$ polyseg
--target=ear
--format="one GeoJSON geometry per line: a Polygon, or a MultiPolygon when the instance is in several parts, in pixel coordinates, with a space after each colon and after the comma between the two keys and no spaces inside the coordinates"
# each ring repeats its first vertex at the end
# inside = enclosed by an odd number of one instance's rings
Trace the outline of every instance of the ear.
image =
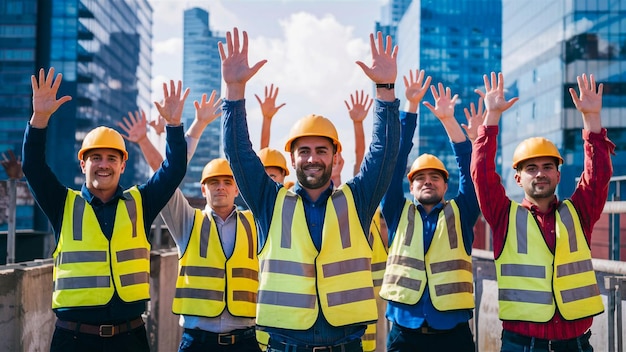
{"type": "Polygon", "coordinates": [[[125,170],[126,165],[126,161],[122,161],[121,167],[120,174],[123,174],[125,170]]]}
{"type": "Polygon", "coordinates": [[[290,154],[291,162],[292,166],[295,171],[296,168],[296,164],[293,150],[290,154]]]}
{"type": "Polygon", "coordinates": [[[203,197],[206,197],[207,193],[207,191],[205,187],[206,187],[204,183],[202,183],[201,186],[201,192],[203,197]]]}
{"type": "Polygon", "coordinates": [[[85,160],[80,160],[80,167],[83,174],[86,174],[86,164],[85,160]]]}
{"type": "Polygon", "coordinates": [[[514,175],[515,180],[517,184],[519,187],[523,188],[522,184],[521,183],[521,179],[520,172],[518,171],[516,171],[514,175]]]}

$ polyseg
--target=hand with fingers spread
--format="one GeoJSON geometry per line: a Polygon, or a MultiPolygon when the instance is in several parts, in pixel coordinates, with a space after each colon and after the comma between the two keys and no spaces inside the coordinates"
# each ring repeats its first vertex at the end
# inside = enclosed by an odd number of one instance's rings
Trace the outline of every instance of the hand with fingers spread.
{"type": "Polygon", "coordinates": [[[590,75],[582,74],[582,76],[577,76],[577,81],[580,94],[579,96],[574,88],[569,88],[569,92],[575,106],[582,114],[584,127],[585,129],[598,134],[602,128],[600,111],[602,107],[603,83],[596,86],[595,78],[594,75],[590,75]]]}
{"type": "Polygon", "coordinates": [[[485,108],[487,112],[484,122],[485,125],[498,125],[502,113],[510,108],[513,104],[519,100],[518,96],[507,101],[504,95],[504,82],[503,75],[500,71],[496,77],[496,72],[491,72],[490,79],[488,75],[483,76],[485,88],[485,93],[478,89],[474,91],[484,99],[485,108]]]}
{"type": "Polygon", "coordinates": [[[248,80],[257,73],[260,68],[268,61],[263,59],[250,67],[248,63],[248,35],[246,31],[243,31],[241,40],[239,37],[239,31],[236,26],[232,32],[226,32],[226,51],[222,42],[218,42],[218,48],[222,64],[222,77],[226,85],[225,99],[230,100],[240,100],[244,98],[245,94],[245,86],[248,80]]]}
{"type": "Polygon", "coordinates": [[[164,99],[160,102],[154,102],[155,105],[159,113],[165,120],[169,126],[180,126],[185,101],[190,92],[188,87],[183,93],[182,86],[182,81],[178,80],[177,84],[172,80],[170,80],[170,87],[169,92],[167,83],[163,83],[164,99]]]}
{"type": "MultiPolygon", "coordinates": [[[[370,44],[372,55],[372,65],[369,67],[361,61],[356,62],[362,69],[367,76],[376,84],[391,84],[395,83],[397,72],[397,59],[398,47],[392,45],[392,41],[391,36],[387,36],[383,42],[382,32],[378,32],[376,36],[370,33],[370,44]]],[[[395,94],[393,89],[377,88],[377,98],[386,101],[395,101],[395,94]]]]}
{"type": "Polygon", "coordinates": [[[207,94],[203,93],[200,102],[194,100],[194,106],[196,110],[195,118],[188,130],[187,134],[197,139],[200,138],[205,128],[222,114],[221,109],[222,100],[219,97],[216,101],[217,92],[214,89],[207,100],[207,94]]]}
{"type": "Polygon", "coordinates": [[[122,136],[127,140],[138,144],[144,140],[147,140],[147,123],[145,111],[141,109],[141,111],[128,112],[128,118],[126,117],[123,118],[123,123],[118,121],[117,125],[127,134],[122,136]]]}
{"type": "Polygon", "coordinates": [[[33,106],[33,113],[30,122],[31,126],[38,128],[46,128],[51,115],[64,103],[71,100],[71,96],[64,96],[58,99],[56,98],[62,79],[62,74],[60,73],[54,76],[55,71],[52,66],[45,76],[45,70],[41,68],[37,77],[34,75],[31,76],[31,81],[33,96],[32,100],[33,106]]]}
{"type": "Polygon", "coordinates": [[[160,136],[165,130],[165,127],[166,123],[164,118],[160,115],[155,119],[148,122],[149,127],[150,126],[155,130],[156,134],[160,136]]]}
{"type": "Polygon", "coordinates": [[[2,159],[0,162],[5,171],[5,172],[10,179],[19,179],[23,177],[23,173],[20,158],[16,157],[12,149],[7,149],[6,154],[2,152],[2,159]]]}
{"type": "Polygon", "coordinates": [[[436,105],[434,106],[428,102],[423,103],[440,121],[444,127],[451,141],[455,143],[466,141],[466,137],[461,127],[454,116],[454,111],[458,97],[457,93],[452,97],[450,87],[444,87],[442,83],[438,83],[438,90],[433,86],[430,87],[436,105]]]}
{"type": "MultiPolygon", "coordinates": [[[[350,118],[353,120],[353,124],[355,137],[355,163],[353,169],[353,176],[358,173],[365,151],[365,140],[363,122],[367,115],[373,103],[373,99],[366,95],[363,90],[359,93],[358,89],[354,95],[350,95],[352,107],[345,99],[344,102],[348,110],[350,118]]],[[[342,160],[342,167],[343,165],[343,158],[342,160]]],[[[341,170],[339,170],[340,175],[341,170]]]]}
{"type": "Polygon", "coordinates": [[[269,144],[271,132],[271,122],[273,117],[277,112],[281,108],[287,104],[285,102],[276,107],[276,100],[279,90],[277,86],[274,90],[274,86],[275,85],[271,84],[268,89],[268,86],[265,87],[265,99],[261,100],[259,96],[255,94],[255,96],[260,105],[263,117],[261,133],[260,147],[261,149],[269,147],[269,144]]]}
{"type": "Polygon", "coordinates": [[[467,124],[461,124],[461,126],[465,131],[467,135],[471,142],[472,142],[476,139],[478,126],[483,124],[486,115],[486,111],[484,109],[484,98],[479,96],[478,105],[477,109],[474,103],[470,103],[470,109],[464,107],[464,112],[467,120],[467,124]]]}
{"type": "Polygon", "coordinates": [[[425,71],[420,69],[419,74],[416,69],[415,75],[411,69],[410,71],[409,77],[405,76],[403,78],[405,86],[405,94],[406,98],[409,103],[409,108],[407,112],[416,113],[420,102],[421,102],[430,84],[432,77],[428,75],[424,81],[425,71]]]}

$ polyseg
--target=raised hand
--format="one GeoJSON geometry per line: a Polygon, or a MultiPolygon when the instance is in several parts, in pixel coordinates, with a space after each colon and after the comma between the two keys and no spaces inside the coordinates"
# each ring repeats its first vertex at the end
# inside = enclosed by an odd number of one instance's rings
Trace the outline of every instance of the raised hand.
{"type": "Polygon", "coordinates": [[[435,106],[434,106],[428,102],[423,103],[439,120],[443,121],[451,118],[454,119],[454,109],[458,98],[458,94],[455,94],[453,98],[451,95],[451,89],[448,87],[444,87],[442,83],[438,83],[438,92],[433,85],[430,88],[435,102],[435,106]]]}
{"type": "Polygon", "coordinates": [[[498,112],[502,113],[511,107],[519,98],[515,97],[507,101],[504,96],[504,81],[502,72],[498,73],[497,78],[495,72],[491,72],[490,79],[488,75],[483,76],[485,88],[485,93],[477,89],[474,91],[482,97],[483,97],[486,110],[489,111],[498,112]]]}
{"type": "Polygon", "coordinates": [[[373,99],[367,94],[365,94],[363,90],[359,93],[358,89],[353,96],[351,93],[350,98],[352,106],[345,99],[344,101],[349,113],[350,118],[356,123],[361,122],[366,118],[369,111],[373,103],[373,99]]]}
{"type": "Polygon", "coordinates": [[[148,122],[148,125],[152,127],[155,131],[158,136],[160,136],[165,130],[165,125],[166,123],[164,118],[160,115],[157,118],[148,122]]]}
{"type": "Polygon", "coordinates": [[[409,103],[409,112],[416,113],[417,109],[427,90],[430,85],[431,80],[431,76],[427,76],[425,80],[424,79],[425,74],[424,70],[420,70],[419,73],[415,70],[415,76],[411,69],[409,72],[409,79],[406,75],[403,78],[405,86],[405,94],[406,98],[409,103]]]}
{"type": "Polygon", "coordinates": [[[370,34],[370,43],[372,55],[372,66],[368,67],[365,63],[358,61],[356,62],[363,70],[366,75],[375,83],[394,83],[397,75],[397,64],[396,60],[397,56],[398,48],[397,46],[392,46],[392,40],[390,35],[386,37],[385,43],[383,43],[382,33],[378,31],[376,41],[374,34],[370,34]]]}
{"type": "Polygon", "coordinates": [[[213,121],[222,114],[221,107],[222,99],[216,99],[217,90],[213,90],[211,94],[209,99],[207,101],[207,94],[203,93],[202,97],[200,102],[194,100],[194,106],[196,110],[195,119],[200,123],[207,125],[213,121]]]}
{"type": "Polygon", "coordinates": [[[7,149],[6,154],[2,152],[2,159],[0,162],[5,171],[5,172],[10,179],[19,179],[23,177],[23,173],[20,158],[16,157],[12,149],[7,149]]]}
{"type": "Polygon", "coordinates": [[[55,79],[54,75],[55,70],[51,66],[46,77],[44,68],[40,68],[38,78],[34,75],[31,76],[31,81],[33,96],[32,100],[33,104],[33,112],[30,123],[33,127],[39,128],[43,128],[47,127],[51,115],[64,103],[71,100],[71,96],[64,96],[58,99],[56,98],[62,79],[62,74],[58,73],[55,79]]]}
{"type": "Polygon", "coordinates": [[[464,112],[467,120],[467,124],[461,124],[461,127],[466,131],[467,135],[471,142],[472,142],[476,139],[478,126],[483,124],[486,114],[483,108],[484,104],[484,98],[479,96],[478,105],[477,109],[474,103],[470,103],[470,109],[464,107],[464,112]]]}
{"type": "Polygon", "coordinates": [[[602,106],[603,84],[601,83],[596,87],[595,77],[591,75],[582,74],[582,76],[577,76],[578,87],[580,92],[579,96],[574,89],[570,87],[569,91],[576,108],[582,113],[584,128],[596,133],[600,132],[602,127],[600,113],[602,106]]]}
{"type": "Polygon", "coordinates": [[[168,91],[167,83],[163,83],[164,99],[160,102],[154,102],[155,105],[160,115],[164,118],[168,125],[173,126],[179,126],[181,123],[182,114],[184,106],[184,103],[189,93],[189,88],[185,88],[184,94],[182,90],[182,81],[179,80],[176,86],[173,80],[170,80],[170,91],[168,91]]]}
{"type": "Polygon", "coordinates": [[[147,123],[145,111],[141,110],[141,111],[128,112],[128,118],[124,117],[123,122],[118,122],[117,124],[127,135],[121,134],[127,140],[134,143],[140,143],[143,139],[147,138],[147,123]]]}
{"type": "Polygon", "coordinates": [[[250,67],[248,63],[248,36],[246,31],[243,31],[243,38],[240,42],[238,27],[234,27],[233,32],[226,32],[226,39],[227,53],[224,47],[224,43],[218,42],[218,48],[222,64],[222,77],[226,85],[226,99],[231,100],[240,100],[244,98],[245,94],[245,85],[250,78],[268,61],[266,60],[258,61],[254,66],[250,67]]]}
{"type": "Polygon", "coordinates": [[[276,100],[279,90],[277,86],[274,90],[274,86],[272,83],[269,87],[265,85],[265,96],[263,101],[256,93],[255,96],[259,103],[262,113],[264,119],[269,119],[271,120],[278,110],[286,105],[286,102],[276,107],[276,100]]]}

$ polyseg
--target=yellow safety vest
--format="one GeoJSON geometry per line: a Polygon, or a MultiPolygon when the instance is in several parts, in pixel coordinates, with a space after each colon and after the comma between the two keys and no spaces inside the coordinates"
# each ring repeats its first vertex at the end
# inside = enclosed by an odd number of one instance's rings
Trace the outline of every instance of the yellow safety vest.
{"type": "Polygon", "coordinates": [[[565,200],[558,207],[556,213],[556,238],[555,255],[550,251],[535,218],[529,210],[512,201],[509,213],[509,223],[503,251],[495,261],[499,293],[499,317],[503,320],[526,321],[543,323],[550,320],[558,307],[560,313],[566,320],[575,320],[599,314],[604,310],[592,265],[590,249],[583,232],[578,215],[571,201],[565,200]]]}
{"type": "MultiPolygon", "coordinates": [[[[387,249],[382,239],[381,226],[381,213],[378,207],[371,223],[368,241],[372,249],[372,275],[374,287],[374,293],[376,297],[379,294],[385,272],[387,256],[387,249]]],[[[376,351],[377,332],[376,327],[376,323],[372,323],[367,325],[366,331],[362,337],[362,346],[364,352],[376,351]]]]}
{"type": "MultiPolygon", "coordinates": [[[[179,273],[176,284],[176,290],[171,311],[177,314],[211,317],[218,317],[226,307],[231,315],[242,317],[255,317],[258,285],[258,268],[256,228],[250,211],[237,211],[237,218],[235,246],[230,258],[226,258],[215,223],[209,214],[205,214],[201,209],[196,209],[193,227],[187,248],[179,260],[179,273]]],[[[229,236],[234,234],[222,234],[222,236],[229,236]]]]}
{"type": "Polygon", "coordinates": [[[350,189],[346,186],[335,191],[327,201],[325,219],[322,230],[322,243],[319,253],[311,238],[306,222],[303,203],[300,197],[284,188],[279,191],[267,240],[259,255],[260,263],[260,283],[257,307],[257,325],[297,330],[305,330],[311,327],[317,319],[320,308],[326,319],[333,326],[345,326],[355,324],[372,322],[377,319],[377,311],[373,288],[371,272],[371,250],[359,221],[350,189]]]}
{"type": "Polygon", "coordinates": [[[150,247],[144,228],[141,194],[135,186],[124,192],[126,199],[118,200],[114,229],[110,241],[103,233],[92,206],[82,198],[79,191],[68,190],[66,198],[59,240],[53,255],[54,260],[52,308],[85,307],[93,307],[107,305],[115,291],[124,302],[135,302],[149,299],[150,247]]]}
{"type": "Polygon", "coordinates": [[[472,263],[471,256],[467,254],[463,240],[459,211],[457,203],[453,200],[446,203],[439,215],[433,239],[427,253],[424,253],[423,224],[416,206],[411,201],[406,201],[400,220],[397,233],[390,247],[387,268],[380,294],[385,299],[405,304],[416,304],[423,294],[424,290],[428,286],[433,306],[440,311],[474,308],[472,263]]]}

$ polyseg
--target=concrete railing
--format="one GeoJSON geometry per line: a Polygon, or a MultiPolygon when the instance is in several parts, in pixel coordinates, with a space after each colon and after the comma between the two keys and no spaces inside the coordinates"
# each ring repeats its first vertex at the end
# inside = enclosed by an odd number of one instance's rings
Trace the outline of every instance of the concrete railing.
{"type": "MultiPolygon", "coordinates": [[[[48,351],[54,327],[55,317],[51,309],[52,283],[52,259],[43,260],[0,267],[0,351],[48,351]]],[[[145,316],[149,340],[153,351],[177,351],[182,331],[178,323],[178,317],[171,312],[171,303],[174,295],[177,270],[177,251],[172,249],[151,252],[151,300],[148,305],[145,316]]],[[[499,351],[500,345],[501,322],[498,318],[497,293],[493,252],[474,250],[473,256],[476,285],[476,308],[473,322],[478,351],[499,351]]],[[[609,324],[608,318],[615,314],[607,314],[612,302],[606,296],[619,291],[605,286],[605,282],[625,282],[609,278],[626,276],[626,262],[607,261],[594,259],[593,262],[606,309],[604,313],[594,318],[591,341],[597,351],[608,351],[617,350],[617,344],[620,340],[614,329],[612,336],[609,327],[620,327],[626,318],[624,309],[617,310],[621,316],[616,316],[614,324],[609,324]],[[609,341],[613,342],[613,349],[609,345],[609,341]]],[[[618,303],[613,298],[613,305],[624,304],[624,294],[618,303]]],[[[621,331],[621,341],[626,341],[626,333],[621,331]]]]}

